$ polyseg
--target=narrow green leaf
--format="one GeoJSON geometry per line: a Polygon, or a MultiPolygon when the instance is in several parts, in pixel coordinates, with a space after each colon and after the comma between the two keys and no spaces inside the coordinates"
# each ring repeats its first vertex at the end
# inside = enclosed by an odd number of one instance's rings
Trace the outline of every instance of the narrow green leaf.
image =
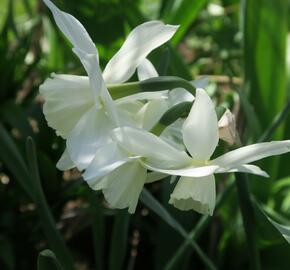
{"type": "Polygon", "coordinates": [[[171,46],[169,46],[168,49],[169,49],[170,57],[170,62],[168,72],[168,74],[180,77],[187,80],[192,80],[192,75],[190,72],[189,68],[186,64],[182,58],[176,50],[176,49],[171,46]]]}
{"type": "Polygon", "coordinates": [[[128,230],[129,220],[130,216],[126,210],[121,210],[123,211],[119,211],[115,219],[112,236],[111,241],[110,253],[109,266],[109,270],[119,270],[123,269],[123,265],[126,254],[127,247],[128,241],[128,230]]]}
{"type": "Polygon", "coordinates": [[[95,191],[94,191],[90,189],[88,191],[88,196],[90,204],[90,210],[92,217],[92,227],[93,239],[94,249],[95,259],[96,269],[99,270],[104,269],[104,238],[105,232],[104,219],[103,208],[101,202],[101,200],[95,191]]]}
{"type": "MultiPolygon", "coordinates": [[[[190,243],[188,240],[184,240],[184,241],[176,251],[165,267],[166,270],[170,270],[175,269],[178,264],[183,258],[186,253],[187,250],[190,243]]],[[[197,240],[201,233],[206,229],[209,224],[211,220],[211,216],[207,216],[205,215],[200,218],[198,222],[188,235],[189,235],[189,238],[193,240],[197,240]]],[[[224,201],[229,193],[233,188],[234,186],[234,182],[231,182],[226,188],[223,192],[219,194],[217,198],[215,211],[217,211],[224,201]]]]}
{"type": "Polygon", "coordinates": [[[10,135],[0,123],[0,146],[1,144],[0,158],[15,178],[31,199],[34,199],[34,193],[32,188],[31,187],[31,182],[28,170],[27,169],[26,165],[20,153],[10,135]]]}
{"type": "Polygon", "coordinates": [[[245,92],[243,88],[242,90],[238,90],[239,97],[241,104],[242,109],[244,114],[246,118],[247,124],[249,128],[249,130],[254,139],[258,138],[262,132],[261,126],[255,110],[253,106],[250,103],[246,94],[246,90],[245,92]]]}
{"type": "Polygon", "coordinates": [[[174,36],[172,40],[172,44],[175,46],[180,42],[192,24],[195,20],[201,9],[203,8],[207,1],[205,0],[183,0],[179,1],[175,1],[171,8],[171,11],[165,16],[169,16],[169,19],[168,19],[171,24],[179,24],[180,26],[179,30],[177,32],[174,36]]]}
{"type": "Polygon", "coordinates": [[[37,263],[37,269],[40,270],[64,270],[61,266],[55,255],[52,251],[47,249],[48,250],[44,250],[39,253],[37,263]]]}
{"type": "Polygon", "coordinates": [[[140,200],[150,209],[154,212],[161,218],[170,226],[175,230],[183,237],[187,240],[200,257],[201,259],[209,269],[216,269],[216,268],[211,260],[207,256],[200,248],[196,242],[192,239],[190,238],[188,234],[182,226],[175,218],[171,216],[165,208],[144,188],[140,196],[140,200]]]}
{"type": "Polygon", "coordinates": [[[30,176],[32,180],[32,186],[35,191],[34,199],[37,206],[38,213],[40,217],[42,227],[45,234],[47,240],[52,250],[54,251],[63,267],[68,270],[74,269],[74,265],[73,260],[70,253],[65,245],[64,241],[59,231],[57,230],[56,225],[48,205],[44,194],[40,180],[35,146],[32,138],[27,138],[26,147],[30,176]]]}
{"type": "MultiPolygon", "coordinates": [[[[274,243],[274,238],[275,238],[281,241],[285,241],[290,244],[290,226],[288,225],[283,225],[274,220],[269,216],[274,216],[274,214],[276,214],[274,210],[269,211],[269,209],[268,209],[260,203],[255,200],[253,200],[255,207],[256,214],[257,220],[261,221],[260,222],[261,228],[268,232],[268,236],[271,241],[270,243],[274,243]]],[[[289,225],[289,220],[288,223],[289,225]]]]}
{"type": "MultiPolygon", "coordinates": [[[[243,11],[244,48],[245,74],[245,82],[249,87],[249,100],[256,110],[262,129],[266,129],[274,117],[278,114],[287,98],[286,75],[286,49],[288,5],[288,1],[282,0],[247,0],[245,4],[243,11]]],[[[278,169],[278,165],[280,157],[276,157],[274,160],[261,162],[268,168],[269,175],[274,178],[279,173],[278,169]]],[[[280,125],[272,138],[278,140],[283,138],[283,133],[284,125],[280,125]]],[[[266,193],[267,189],[262,191],[266,193]]]]}
{"type": "Polygon", "coordinates": [[[254,213],[254,209],[250,197],[250,192],[248,186],[248,180],[247,176],[242,173],[235,173],[236,178],[237,194],[238,192],[239,203],[243,221],[243,224],[247,240],[249,258],[249,262],[252,270],[260,270],[261,268],[260,255],[259,250],[257,244],[257,226],[255,217],[254,213]]]}

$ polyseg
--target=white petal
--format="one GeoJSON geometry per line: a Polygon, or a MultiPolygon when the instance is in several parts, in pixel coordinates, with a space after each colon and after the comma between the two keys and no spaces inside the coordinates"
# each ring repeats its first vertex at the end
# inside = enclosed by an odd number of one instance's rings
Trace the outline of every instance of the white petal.
{"type": "Polygon", "coordinates": [[[244,164],[250,163],[270,156],[279,155],[290,151],[290,139],[285,141],[275,141],[250,145],[243,147],[237,149],[229,152],[211,161],[211,165],[218,165],[223,168],[228,169],[244,164]]]}
{"type": "Polygon", "coordinates": [[[169,162],[175,166],[180,166],[186,164],[191,160],[185,152],[176,149],[161,139],[157,136],[144,130],[129,127],[120,128],[114,129],[113,133],[113,138],[117,141],[121,148],[134,155],[148,158],[152,158],[154,160],[158,160],[165,163],[169,162]]]}
{"type": "Polygon", "coordinates": [[[91,90],[94,96],[95,108],[101,108],[100,100],[101,100],[109,117],[113,122],[117,126],[119,126],[119,120],[116,107],[112,98],[110,95],[108,90],[103,79],[96,55],[88,54],[83,51],[77,48],[73,48],[74,53],[78,55],[89,77],[91,90]]]}
{"type": "Polygon", "coordinates": [[[265,177],[269,177],[269,175],[267,173],[257,166],[248,164],[243,164],[245,165],[240,165],[236,167],[229,169],[226,170],[226,169],[221,168],[216,171],[216,173],[226,173],[237,172],[248,173],[257,175],[265,177]]]}
{"type": "Polygon", "coordinates": [[[155,68],[151,62],[146,58],[139,64],[139,66],[137,68],[137,73],[139,81],[140,81],[156,77],[158,77],[158,74],[155,68]]]}
{"type": "Polygon", "coordinates": [[[215,180],[213,175],[198,178],[186,177],[181,177],[178,182],[173,192],[170,196],[169,203],[174,205],[177,208],[181,210],[193,210],[199,213],[207,215],[212,215],[215,207],[216,195],[215,184],[215,180]]]}
{"type": "Polygon", "coordinates": [[[165,128],[163,132],[161,133],[160,137],[168,143],[180,150],[184,151],[186,150],[184,144],[183,145],[182,127],[184,123],[184,119],[179,118],[173,123],[165,128]]]}
{"type": "Polygon", "coordinates": [[[147,184],[155,182],[163,179],[169,175],[158,172],[151,172],[147,174],[146,183],[147,184]]]}
{"type": "Polygon", "coordinates": [[[138,101],[143,100],[147,100],[164,99],[168,99],[168,95],[169,91],[167,90],[163,90],[165,91],[146,92],[143,92],[131,95],[115,100],[116,104],[122,104],[130,102],[138,101]]]}
{"type": "Polygon", "coordinates": [[[97,110],[97,109],[93,107],[83,116],[69,135],[67,141],[67,147],[71,158],[76,165],[80,170],[85,169],[91,162],[94,158],[98,148],[110,140],[110,132],[113,127],[111,122],[108,118],[105,112],[101,109],[97,110]]]}
{"type": "Polygon", "coordinates": [[[68,75],[58,75],[52,74],[52,79],[47,79],[40,87],[40,94],[44,97],[45,101],[43,108],[43,111],[49,126],[55,129],[57,134],[65,138],[67,137],[68,133],[72,130],[83,114],[89,110],[93,105],[93,97],[90,90],[88,77],[68,75]]]}
{"type": "Polygon", "coordinates": [[[105,186],[103,190],[103,193],[107,201],[112,207],[121,209],[129,207],[128,208],[129,213],[134,213],[138,202],[139,197],[143,187],[146,180],[146,170],[138,163],[140,162],[134,162],[127,163],[123,165],[114,171],[109,175],[107,177],[105,186]]]}
{"type": "Polygon", "coordinates": [[[191,93],[186,90],[182,88],[178,88],[171,90],[169,93],[169,99],[170,107],[178,104],[184,102],[193,102],[194,98],[194,97],[191,93]]]}
{"type": "Polygon", "coordinates": [[[199,167],[195,166],[191,166],[185,167],[181,169],[164,169],[161,167],[165,165],[163,163],[159,168],[157,162],[152,161],[148,160],[150,161],[144,161],[146,162],[141,161],[142,165],[148,169],[154,171],[159,172],[170,175],[184,176],[187,177],[202,177],[210,175],[215,173],[219,168],[220,167],[215,165],[201,166],[199,167]]]}
{"type": "Polygon", "coordinates": [[[108,63],[104,71],[103,75],[106,83],[119,83],[127,81],[133,74],[135,70],[151,51],[168,41],[172,37],[176,31],[178,27],[171,25],[166,25],[159,21],[151,21],[142,24],[133,29],[125,41],[121,48],[108,63]]]}
{"type": "Polygon", "coordinates": [[[66,148],[62,155],[58,162],[57,162],[56,166],[58,169],[63,171],[71,169],[77,166],[75,166],[75,165],[71,159],[67,150],[66,148]]]}
{"type": "Polygon", "coordinates": [[[86,170],[82,175],[85,180],[89,181],[94,178],[94,182],[97,178],[103,177],[118,167],[119,167],[131,159],[117,146],[115,142],[112,141],[106,144],[105,144],[98,149],[95,154],[95,157],[89,165],[86,170]]]}
{"type": "Polygon", "coordinates": [[[139,120],[141,123],[141,127],[147,130],[151,130],[158,122],[163,115],[168,109],[168,102],[165,100],[160,99],[162,100],[153,100],[146,103],[140,110],[136,116],[139,120]]]}
{"type": "Polygon", "coordinates": [[[89,54],[77,48],[73,48],[73,52],[78,56],[84,67],[89,77],[90,85],[91,90],[94,97],[96,106],[99,107],[99,96],[102,90],[103,91],[108,91],[103,80],[102,74],[99,65],[98,61],[98,57],[94,54],[89,54]]]}
{"type": "Polygon", "coordinates": [[[54,5],[51,1],[47,0],[43,0],[44,2],[51,11],[58,27],[74,46],[84,51],[84,52],[97,55],[97,51],[95,45],[91,39],[89,35],[81,23],[75,18],[71,15],[67,13],[63,12],[54,5]]]}
{"type": "Polygon", "coordinates": [[[202,89],[196,89],[196,98],[190,112],[188,117],[185,121],[183,127],[183,137],[184,143],[187,149],[190,153],[194,159],[201,160],[209,160],[215,149],[218,143],[219,138],[218,129],[218,122],[217,117],[214,106],[210,98],[206,92],[202,89]]]}
{"type": "Polygon", "coordinates": [[[208,78],[206,77],[201,77],[201,78],[191,81],[192,85],[196,88],[204,88],[202,89],[206,88],[207,84],[208,86],[208,78]]]}

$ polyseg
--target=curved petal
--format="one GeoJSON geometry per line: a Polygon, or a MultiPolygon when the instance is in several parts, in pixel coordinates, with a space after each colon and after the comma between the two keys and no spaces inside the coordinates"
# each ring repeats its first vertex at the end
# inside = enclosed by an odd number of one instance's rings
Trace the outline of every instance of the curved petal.
{"type": "Polygon", "coordinates": [[[147,173],[146,184],[152,183],[163,179],[167,177],[169,175],[157,172],[149,172],[151,173],[147,173]]]}
{"type": "Polygon", "coordinates": [[[202,177],[210,175],[215,173],[219,168],[219,166],[213,165],[204,166],[196,167],[198,166],[193,166],[185,167],[181,169],[165,169],[155,166],[158,165],[156,162],[145,161],[141,161],[142,165],[148,169],[152,171],[164,173],[164,174],[181,176],[190,177],[202,177]]]}
{"type": "Polygon", "coordinates": [[[48,79],[41,85],[39,90],[45,101],[43,108],[44,114],[49,126],[56,130],[56,133],[64,138],[67,137],[69,132],[73,129],[84,113],[88,111],[93,105],[92,95],[90,91],[88,77],[68,75],[60,75],[52,74],[52,79],[48,79]]]}
{"type": "Polygon", "coordinates": [[[170,107],[183,102],[193,102],[195,98],[194,97],[191,93],[186,90],[182,88],[175,88],[169,92],[169,101],[170,107]]]}
{"type": "Polygon", "coordinates": [[[99,96],[102,90],[103,91],[108,91],[104,83],[101,71],[99,65],[98,61],[98,57],[94,54],[89,54],[77,48],[73,48],[73,52],[78,56],[86,71],[89,77],[90,85],[91,90],[95,100],[96,107],[100,107],[99,100],[99,96]]]}
{"type": "Polygon", "coordinates": [[[78,48],[82,50],[87,53],[98,55],[97,49],[96,49],[95,45],[91,39],[89,35],[81,23],[75,18],[71,15],[62,11],[58,8],[49,0],[43,0],[44,2],[51,11],[58,27],[72,44],[73,44],[73,46],[78,48]]]}
{"type": "Polygon", "coordinates": [[[75,165],[71,159],[67,150],[66,148],[62,155],[58,162],[57,162],[56,166],[58,169],[63,171],[71,169],[75,167],[75,165]]]}
{"type": "Polygon", "coordinates": [[[151,130],[157,123],[166,111],[167,111],[168,107],[168,102],[165,100],[160,99],[162,100],[152,100],[146,103],[140,110],[137,114],[136,116],[139,120],[140,118],[141,126],[141,127],[145,129],[146,130],[151,130]]]}
{"type": "Polygon", "coordinates": [[[100,100],[102,100],[103,105],[104,105],[110,119],[114,122],[116,126],[119,126],[119,119],[117,114],[117,110],[113,100],[109,93],[109,92],[104,82],[100,68],[98,62],[96,55],[86,53],[74,47],[73,52],[78,55],[89,77],[91,90],[94,96],[95,102],[95,108],[101,108],[100,100]]]}
{"type": "Polygon", "coordinates": [[[139,65],[137,68],[137,73],[139,81],[140,81],[152,78],[157,77],[159,76],[155,68],[151,62],[150,62],[146,57],[139,65]]]}
{"type": "Polygon", "coordinates": [[[177,183],[173,192],[170,196],[169,203],[174,205],[177,208],[181,210],[193,210],[205,215],[212,215],[215,207],[216,195],[215,184],[215,180],[213,175],[198,178],[188,177],[181,177],[177,183]]]}
{"type": "Polygon", "coordinates": [[[269,175],[267,173],[257,166],[248,164],[243,164],[245,165],[240,165],[234,168],[233,168],[226,170],[222,168],[219,169],[215,172],[218,173],[226,173],[237,172],[248,173],[257,175],[265,177],[269,177],[269,175]]]}
{"type": "Polygon", "coordinates": [[[103,73],[104,78],[106,83],[121,83],[126,81],[134,74],[135,70],[151,51],[168,41],[172,37],[176,31],[178,27],[171,25],[166,25],[159,21],[151,21],[142,24],[133,29],[125,41],[121,48],[113,57],[109,62],[106,67],[103,73]]]}
{"type": "Polygon", "coordinates": [[[112,134],[114,139],[118,142],[119,146],[124,149],[129,153],[134,155],[148,158],[152,158],[154,160],[158,160],[165,163],[169,162],[175,166],[181,166],[191,161],[185,152],[176,149],[161,139],[157,136],[144,130],[128,127],[124,127],[122,128],[118,128],[113,130],[112,134]]]}
{"type": "Polygon", "coordinates": [[[167,90],[163,90],[165,91],[146,92],[143,92],[131,95],[115,100],[115,101],[117,105],[131,102],[145,100],[165,99],[168,99],[168,95],[169,91],[167,90]]]}
{"type": "Polygon", "coordinates": [[[182,127],[184,123],[184,119],[179,118],[173,123],[165,128],[163,132],[161,133],[160,137],[167,142],[176,148],[182,151],[186,151],[185,147],[183,143],[182,131],[182,127]]]}
{"type": "Polygon", "coordinates": [[[183,137],[184,143],[186,147],[194,159],[201,160],[209,160],[215,149],[218,143],[219,138],[218,129],[218,121],[214,106],[210,98],[206,92],[202,89],[196,89],[196,98],[190,112],[188,117],[185,121],[183,127],[183,137]]]}
{"type": "Polygon", "coordinates": [[[83,178],[87,181],[94,180],[95,182],[97,178],[103,177],[122,165],[130,160],[130,158],[117,146],[115,142],[112,141],[102,146],[96,151],[95,156],[95,157],[89,165],[86,170],[83,174],[83,178]]]}
{"type": "Polygon", "coordinates": [[[230,169],[236,167],[240,165],[250,163],[270,156],[279,155],[285,153],[290,152],[290,140],[286,140],[284,141],[275,141],[250,145],[243,147],[237,149],[229,152],[211,161],[210,164],[219,166],[226,169],[230,169]]]}
{"type": "Polygon", "coordinates": [[[139,197],[143,187],[146,180],[146,170],[137,162],[131,162],[123,165],[114,171],[106,177],[106,183],[104,184],[103,193],[105,198],[110,205],[115,208],[121,209],[129,207],[128,212],[132,214],[134,213],[138,202],[139,197]]]}
{"type": "Polygon", "coordinates": [[[72,131],[69,135],[66,142],[68,151],[71,158],[74,163],[75,163],[79,170],[85,169],[91,162],[94,158],[98,148],[109,141],[110,141],[110,132],[113,127],[105,112],[101,109],[98,110],[93,106],[80,120],[72,131]]]}

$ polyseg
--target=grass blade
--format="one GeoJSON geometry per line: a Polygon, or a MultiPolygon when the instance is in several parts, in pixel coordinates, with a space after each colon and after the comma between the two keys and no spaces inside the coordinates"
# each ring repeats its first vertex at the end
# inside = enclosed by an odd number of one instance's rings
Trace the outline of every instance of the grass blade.
{"type": "Polygon", "coordinates": [[[57,230],[56,225],[48,205],[44,195],[39,176],[35,146],[32,138],[28,138],[27,141],[26,148],[28,160],[28,166],[33,185],[35,192],[35,202],[40,218],[42,227],[45,234],[47,240],[52,250],[54,251],[63,267],[68,270],[74,269],[74,265],[73,260],[69,252],[59,231],[57,230]]]}
{"type": "Polygon", "coordinates": [[[144,188],[141,194],[140,199],[146,206],[154,212],[161,218],[170,226],[175,230],[182,236],[187,240],[200,257],[201,259],[209,269],[216,269],[216,268],[213,263],[200,248],[196,242],[190,238],[185,230],[182,226],[182,225],[177,222],[175,218],[171,216],[165,208],[144,188]]]}
{"type": "MultiPolygon", "coordinates": [[[[181,261],[190,243],[190,241],[188,240],[184,240],[183,244],[178,248],[174,255],[167,264],[165,268],[167,270],[175,269],[175,268],[179,261],[181,261]]],[[[197,239],[206,228],[209,223],[211,219],[211,216],[207,216],[203,215],[200,219],[196,225],[190,232],[188,235],[190,239],[195,240],[197,239]]],[[[228,193],[233,189],[234,185],[232,181],[226,188],[223,192],[223,193],[219,194],[216,203],[216,209],[215,211],[219,208],[224,201],[227,196],[228,193]]]]}
{"type": "Polygon", "coordinates": [[[124,211],[119,211],[115,219],[115,220],[111,242],[110,255],[109,266],[109,270],[121,270],[123,267],[124,260],[125,258],[127,246],[128,232],[129,218],[130,216],[126,210],[122,210],[124,211]]]}
{"type": "Polygon", "coordinates": [[[174,5],[171,8],[171,12],[166,16],[169,16],[169,22],[173,24],[178,24],[181,26],[180,27],[175,35],[171,41],[174,46],[176,46],[182,39],[196,18],[200,10],[203,8],[207,1],[205,0],[185,0],[181,1],[175,1],[174,5]]]}
{"type": "Polygon", "coordinates": [[[42,250],[44,251],[40,252],[38,256],[37,267],[38,270],[64,270],[61,266],[54,253],[50,250],[42,250]]]}
{"type": "Polygon", "coordinates": [[[23,189],[31,199],[34,199],[34,193],[31,187],[30,177],[25,163],[20,153],[11,137],[2,125],[0,123],[0,146],[1,144],[0,159],[2,160],[5,165],[13,175],[23,189]]]}

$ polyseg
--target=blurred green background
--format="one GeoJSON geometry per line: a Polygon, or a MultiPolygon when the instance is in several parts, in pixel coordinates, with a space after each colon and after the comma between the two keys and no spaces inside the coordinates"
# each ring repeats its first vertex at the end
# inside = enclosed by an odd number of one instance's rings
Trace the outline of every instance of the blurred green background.
{"type": "MultiPolygon", "coordinates": [[[[64,141],[48,127],[42,112],[43,99],[38,92],[38,87],[52,72],[67,74],[84,74],[83,67],[71,51],[70,45],[57,28],[47,8],[39,0],[0,0],[0,7],[0,270],[20,270],[37,269],[37,258],[40,251],[49,248],[55,253],[63,268],[53,267],[54,258],[43,263],[51,255],[46,253],[38,258],[39,269],[74,269],[104,269],[114,270],[129,269],[249,269],[254,266],[245,235],[237,194],[232,175],[217,177],[218,203],[213,217],[203,217],[193,212],[179,212],[167,203],[173,187],[168,180],[147,185],[135,214],[131,216],[125,211],[111,209],[104,200],[102,194],[90,190],[77,171],[60,172],[54,167],[64,148],[64,141]],[[28,135],[33,139],[27,141],[28,135]]],[[[290,139],[289,93],[290,89],[290,53],[289,18],[289,2],[285,0],[223,0],[217,1],[191,0],[54,0],[57,6],[80,20],[98,47],[102,69],[120,47],[129,31],[142,22],[157,19],[172,24],[180,24],[180,29],[170,42],[150,54],[149,58],[162,75],[174,75],[190,80],[206,75],[209,80],[208,91],[216,102],[231,109],[237,117],[241,141],[245,144],[273,140],[290,139]]],[[[290,225],[290,155],[272,158],[259,163],[272,177],[268,180],[249,175],[249,186],[254,206],[254,220],[250,220],[261,263],[261,269],[289,269],[290,246],[254,203],[258,203],[275,220],[285,225],[290,225]]],[[[219,150],[224,151],[230,147],[220,143],[219,150]]]]}

